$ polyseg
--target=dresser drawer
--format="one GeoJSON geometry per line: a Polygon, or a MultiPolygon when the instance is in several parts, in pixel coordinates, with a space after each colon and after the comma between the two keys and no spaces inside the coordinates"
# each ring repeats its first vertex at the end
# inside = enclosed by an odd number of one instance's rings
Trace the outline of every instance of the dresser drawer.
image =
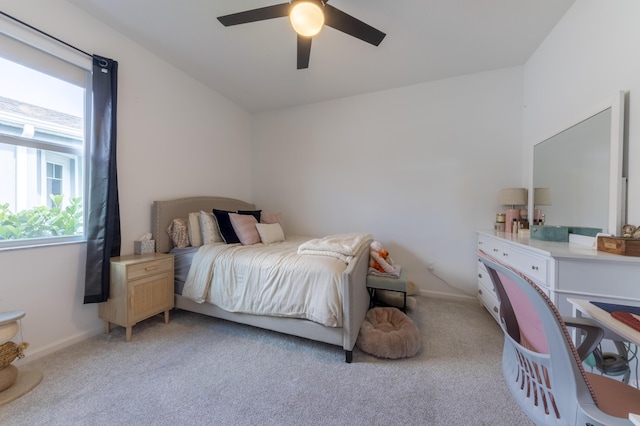
{"type": "Polygon", "coordinates": [[[487,270],[482,262],[478,259],[478,283],[484,287],[494,298],[498,298],[495,288],[487,270]]]}
{"type": "Polygon", "coordinates": [[[166,271],[173,271],[173,258],[167,258],[165,259],[153,260],[146,262],[142,262],[134,264],[128,266],[127,271],[127,279],[131,280],[145,277],[150,275],[155,274],[166,271]]]}
{"type": "Polygon", "coordinates": [[[508,247],[503,251],[501,260],[505,263],[513,267],[533,280],[538,284],[545,287],[549,287],[548,278],[548,260],[534,255],[530,253],[525,253],[510,247],[508,247]]]}
{"type": "Polygon", "coordinates": [[[533,280],[539,285],[548,288],[549,284],[548,272],[549,270],[549,259],[530,252],[521,251],[514,245],[502,242],[494,238],[481,235],[478,238],[478,248],[488,255],[526,275],[533,280]]]}
{"type": "Polygon", "coordinates": [[[484,285],[480,284],[478,287],[478,298],[481,304],[486,308],[496,321],[500,324],[499,313],[499,304],[498,299],[494,296],[492,291],[487,289],[484,285]]]}
{"type": "Polygon", "coordinates": [[[482,251],[486,254],[499,260],[502,256],[503,249],[503,245],[499,243],[496,239],[487,237],[483,235],[478,235],[478,249],[482,251]]]}

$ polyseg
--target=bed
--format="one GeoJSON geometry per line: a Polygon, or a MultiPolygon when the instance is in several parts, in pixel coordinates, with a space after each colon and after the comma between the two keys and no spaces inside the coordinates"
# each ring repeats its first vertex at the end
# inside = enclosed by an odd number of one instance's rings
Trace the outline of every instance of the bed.
{"type": "MultiPolygon", "coordinates": [[[[245,324],[338,346],[344,349],[346,363],[352,362],[353,350],[362,323],[369,307],[369,295],[365,285],[369,262],[369,241],[360,246],[341,273],[337,285],[341,300],[341,317],[337,324],[327,325],[308,319],[283,316],[260,315],[227,310],[209,302],[199,303],[182,295],[182,288],[177,288],[175,296],[175,308],[182,309],[238,323],[245,324]]],[[[174,219],[188,217],[189,213],[202,211],[210,212],[214,209],[230,211],[256,211],[255,205],[236,199],[222,197],[201,196],[154,202],[152,212],[152,233],[156,239],[156,252],[169,253],[174,245],[166,230],[174,219]]],[[[193,253],[211,246],[207,245],[197,249],[185,250],[190,253],[187,257],[193,258],[201,255],[193,253]]]]}

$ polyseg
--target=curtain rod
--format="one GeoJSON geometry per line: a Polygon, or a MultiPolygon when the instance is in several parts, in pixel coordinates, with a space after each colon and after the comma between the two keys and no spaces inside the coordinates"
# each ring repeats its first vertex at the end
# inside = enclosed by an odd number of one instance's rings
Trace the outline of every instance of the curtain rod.
{"type": "Polygon", "coordinates": [[[37,28],[27,23],[4,12],[0,10],[0,14],[29,28],[43,35],[52,39],[73,49],[93,59],[93,55],[86,52],[77,47],[70,44],[60,39],[37,28]]]}

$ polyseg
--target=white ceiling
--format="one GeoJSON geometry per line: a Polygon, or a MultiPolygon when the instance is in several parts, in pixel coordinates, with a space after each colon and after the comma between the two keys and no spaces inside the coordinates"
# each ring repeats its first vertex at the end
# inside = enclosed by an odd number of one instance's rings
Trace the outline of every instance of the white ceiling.
{"type": "Polygon", "coordinates": [[[296,36],[285,17],[230,27],[218,23],[217,16],[280,3],[284,0],[68,0],[72,3],[133,39],[146,48],[249,111],[261,111],[393,88],[467,74],[524,64],[575,0],[331,0],[331,5],[388,34],[379,47],[375,47],[329,27],[313,38],[309,69],[296,70],[296,36]]]}

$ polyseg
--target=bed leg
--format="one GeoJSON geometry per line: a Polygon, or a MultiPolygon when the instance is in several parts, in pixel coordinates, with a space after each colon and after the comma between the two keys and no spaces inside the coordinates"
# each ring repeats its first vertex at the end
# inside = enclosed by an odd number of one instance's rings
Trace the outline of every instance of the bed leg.
{"type": "Polygon", "coordinates": [[[346,363],[351,363],[353,358],[353,351],[347,350],[345,350],[345,358],[346,363]]]}

